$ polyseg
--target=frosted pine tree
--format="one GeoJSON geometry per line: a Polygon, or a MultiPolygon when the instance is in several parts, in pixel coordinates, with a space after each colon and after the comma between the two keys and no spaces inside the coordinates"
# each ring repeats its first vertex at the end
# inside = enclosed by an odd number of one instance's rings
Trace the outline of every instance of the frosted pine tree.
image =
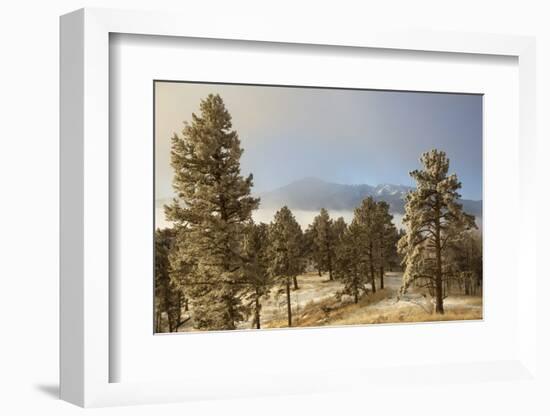
{"type": "Polygon", "coordinates": [[[162,318],[163,313],[167,313],[169,330],[171,333],[172,329],[171,315],[169,312],[172,308],[173,299],[171,287],[170,274],[169,254],[172,244],[173,236],[170,235],[170,229],[157,229],[155,232],[155,332],[163,332],[162,318]]]}
{"type": "Polygon", "coordinates": [[[243,260],[239,252],[241,235],[245,223],[250,220],[252,211],[258,207],[259,200],[251,197],[252,174],[245,178],[240,173],[240,159],[243,152],[237,132],[232,129],[231,117],[220,95],[210,95],[200,102],[200,115],[192,114],[192,122],[186,123],[181,136],[175,135],[172,139],[171,164],[174,170],[173,188],[177,196],[172,204],[166,207],[166,218],[186,230],[186,243],[180,250],[183,260],[193,265],[187,281],[188,288],[187,292],[191,299],[194,325],[197,329],[235,329],[238,322],[244,320],[247,312],[241,300],[245,292],[242,281],[243,260]]]}
{"type": "Polygon", "coordinates": [[[334,240],[336,245],[338,245],[342,238],[343,238],[347,225],[343,217],[338,217],[333,223],[332,231],[334,240]]]}
{"type": "Polygon", "coordinates": [[[360,206],[355,209],[354,214],[354,220],[361,231],[362,239],[361,237],[360,243],[363,250],[362,256],[368,265],[369,279],[374,294],[376,292],[375,271],[377,259],[376,251],[377,249],[377,240],[379,236],[380,222],[379,209],[377,204],[372,197],[368,197],[363,200],[360,206]]]}
{"type": "Polygon", "coordinates": [[[337,299],[341,299],[342,295],[347,295],[353,298],[355,303],[358,303],[360,296],[368,291],[366,285],[368,281],[367,263],[364,259],[363,238],[363,230],[357,220],[353,220],[349,226],[345,229],[336,252],[335,277],[344,285],[343,289],[336,293],[337,299]]]}
{"type": "Polygon", "coordinates": [[[268,241],[269,233],[268,225],[263,223],[257,224],[250,222],[245,228],[242,243],[242,254],[245,260],[244,273],[244,278],[248,286],[248,293],[245,299],[247,300],[254,314],[253,326],[257,329],[261,329],[261,301],[269,296],[270,290],[275,281],[269,273],[269,239],[268,241]]]}
{"type": "Polygon", "coordinates": [[[389,209],[389,204],[384,201],[377,202],[378,212],[378,224],[376,232],[377,232],[377,253],[379,258],[378,262],[379,270],[380,288],[384,290],[384,281],[385,267],[389,260],[393,257],[396,250],[397,236],[397,230],[393,223],[393,215],[390,214],[389,209]]]}
{"type": "Polygon", "coordinates": [[[313,243],[312,246],[314,260],[317,262],[319,273],[326,270],[329,274],[329,280],[333,280],[333,270],[334,248],[333,221],[331,220],[327,210],[322,208],[319,214],[314,219],[311,226],[312,230],[313,243]]]}
{"type": "Polygon", "coordinates": [[[463,291],[464,295],[475,295],[482,286],[483,269],[482,256],[482,236],[476,229],[464,232],[450,244],[447,256],[451,264],[449,265],[448,272],[454,274],[453,284],[458,284],[459,288],[463,291]]]}
{"type": "Polygon", "coordinates": [[[156,311],[155,318],[155,332],[172,332],[177,331],[182,322],[182,309],[184,309],[186,304],[186,299],[184,295],[184,288],[180,278],[185,270],[174,270],[171,264],[171,259],[176,249],[177,238],[175,229],[170,228],[155,230],[155,307],[156,311]],[[164,320],[162,316],[166,316],[166,326],[164,320]]]}
{"type": "Polygon", "coordinates": [[[449,160],[444,152],[434,149],[422,154],[420,161],[424,167],[420,170],[415,170],[410,173],[417,183],[416,189],[408,193],[406,199],[405,214],[403,221],[406,228],[406,233],[399,241],[399,250],[404,256],[403,263],[404,267],[403,284],[401,292],[405,293],[408,287],[414,282],[418,285],[428,288],[435,299],[435,313],[444,314],[443,295],[443,284],[447,274],[452,268],[446,255],[448,250],[453,242],[462,237],[464,231],[475,227],[474,216],[464,213],[461,204],[456,201],[461,196],[458,192],[461,186],[456,174],[449,175],[449,160]]]}
{"type": "Polygon", "coordinates": [[[286,297],[288,321],[288,326],[292,327],[292,315],[290,289],[291,283],[296,276],[303,272],[305,267],[303,255],[303,234],[301,229],[294,216],[288,207],[285,206],[275,213],[274,221],[269,225],[269,254],[270,264],[269,269],[270,273],[278,283],[280,288],[286,292],[286,297]]]}
{"type": "MultiPolygon", "coordinates": [[[[190,274],[194,264],[185,257],[185,249],[187,242],[187,237],[186,228],[176,225],[171,230],[173,234],[173,246],[169,253],[170,273],[170,277],[176,291],[180,293],[181,302],[180,311],[183,306],[184,313],[189,311],[189,298],[185,295],[189,288],[187,286],[190,274]]],[[[191,318],[187,317],[183,322],[185,322],[191,318]]]]}

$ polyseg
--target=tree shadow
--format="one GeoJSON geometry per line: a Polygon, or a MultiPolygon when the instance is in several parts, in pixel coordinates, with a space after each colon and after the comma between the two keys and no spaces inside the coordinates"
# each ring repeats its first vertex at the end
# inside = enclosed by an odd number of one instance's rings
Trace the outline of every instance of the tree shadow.
{"type": "Polygon", "coordinates": [[[55,399],[59,399],[59,385],[57,384],[37,384],[39,385],[35,385],[35,389],[50,397],[51,398],[55,399]]]}

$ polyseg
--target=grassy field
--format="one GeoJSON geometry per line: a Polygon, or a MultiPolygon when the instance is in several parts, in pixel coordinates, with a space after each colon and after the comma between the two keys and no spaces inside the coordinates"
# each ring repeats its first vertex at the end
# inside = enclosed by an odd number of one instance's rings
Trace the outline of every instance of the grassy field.
{"type": "MultiPolygon", "coordinates": [[[[402,273],[388,272],[385,276],[385,288],[363,295],[356,305],[350,296],[344,296],[339,301],[335,295],[343,287],[339,281],[330,281],[327,274],[308,273],[298,276],[299,290],[291,290],[291,302],[293,327],[310,327],[402,323],[465,320],[482,320],[482,297],[451,294],[444,301],[445,314],[441,315],[429,312],[433,309],[429,296],[412,287],[406,296],[397,299],[402,279],[402,273]]],[[[284,328],[288,327],[286,298],[285,294],[274,287],[268,299],[262,300],[261,328],[284,328]]],[[[190,318],[178,330],[182,332],[197,331],[193,327],[193,322],[190,318]]],[[[255,329],[251,316],[248,321],[240,324],[238,329],[255,329]]]]}
{"type": "MultiPolygon", "coordinates": [[[[357,325],[366,324],[460,320],[477,320],[482,319],[482,296],[449,295],[444,301],[445,315],[430,313],[432,308],[429,298],[413,288],[406,297],[398,300],[397,296],[401,281],[402,273],[387,273],[385,280],[385,288],[374,293],[370,293],[361,298],[358,304],[354,304],[351,298],[345,297],[339,301],[333,294],[342,287],[338,281],[328,281],[328,276],[312,273],[299,276],[300,289],[292,292],[293,326],[297,327],[357,325]]],[[[286,303],[283,295],[273,295],[263,305],[262,328],[280,328],[287,327],[286,303]]]]}

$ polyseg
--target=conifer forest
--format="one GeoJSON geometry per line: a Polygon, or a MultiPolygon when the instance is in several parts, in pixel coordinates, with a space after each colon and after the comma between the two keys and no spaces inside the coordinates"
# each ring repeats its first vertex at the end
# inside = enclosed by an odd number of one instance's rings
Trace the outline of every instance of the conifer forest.
{"type": "MultiPolygon", "coordinates": [[[[483,274],[481,200],[463,199],[462,192],[467,189],[454,169],[462,154],[454,158],[443,142],[391,163],[391,169],[402,180],[400,185],[360,185],[358,180],[330,180],[298,175],[286,186],[274,185],[256,192],[256,172],[248,170],[245,157],[255,138],[248,132],[246,143],[232,112],[232,107],[221,92],[204,94],[195,104],[196,111],[185,113],[172,106],[182,127],[170,137],[168,166],[169,196],[163,199],[155,195],[159,213],[154,232],[154,332],[159,333],[216,330],[243,330],[466,320],[482,320],[483,274]]],[[[335,153],[320,161],[337,173],[352,168],[335,153]]],[[[295,168],[292,161],[282,158],[277,162],[270,162],[271,176],[282,175],[295,168]]],[[[411,153],[405,137],[395,152],[411,153]]],[[[358,153],[354,172],[361,176],[361,161],[358,153]]],[[[275,153],[262,151],[265,159],[277,157],[275,153]]],[[[383,172],[390,167],[375,168],[365,162],[374,171],[383,172]]],[[[332,120],[322,120],[318,129],[332,120]]],[[[393,123],[400,123],[397,111],[393,123]]],[[[254,120],[240,116],[249,124],[254,120]]],[[[317,153],[307,150],[313,159],[317,153]]],[[[258,161],[256,166],[269,163],[258,161]]]]}

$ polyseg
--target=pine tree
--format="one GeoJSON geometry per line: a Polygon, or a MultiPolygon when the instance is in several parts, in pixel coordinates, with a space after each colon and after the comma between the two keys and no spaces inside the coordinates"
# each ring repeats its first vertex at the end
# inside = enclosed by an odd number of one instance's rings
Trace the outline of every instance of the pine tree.
{"type": "Polygon", "coordinates": [[[394,269],[396,269],[401,266],[403,262],[403,258],[402,253],[398,250],[399,245],[399,241],[404,237],[406,233],[403,228],[399,228],[394,238],[395,239],[393,242],[394,248],[393,253],[390,257],[388,261],[391,272],[394,269]]]}
{"type": "Polygon", "coordinates": [[[363,200],[360,206],[355,209],[354,214],[354,221],[360,229],[362,237],[360,243],[363,250],[363,255],[368,265],[369,277],[369,281],[371,284],[372,292],[376,294],[375,270],[377,258],[376,254],[377,246],[377,239],[379,235],[380,223],[379,209],[376,203],[372,197],[368,197],[363,200]]]}
{"type": "Polygon", "coordinates": [[[477,289],[481,287],[482,283],[482,237],[480,232],[468,230],[462,233],[449,244],[449,249],[447,255],[449,258],[449,264],[448,268],[449,276],[449,287],[451,282],[457,282],[465,295],[473,295],[477,294],[477,289]],[[452,281],[450,276],[453,276],[452,281]]]}
{"type": "Polygon", "coordinates": [[[163,325],[163,314],[166,315],[168,332],[176,331],[182,322],[182,309],[185,305],[186,299],[184,295],[183,286],[180,284],[179,273],[175,273],[171,266],[170,259],[175,249],[176,241],[176,234],[174,229],[168,228],[163,229],[157,229],[155,233],[155,307],[156,311],[155,316],[155,332],[164,332],[165,325],[163,325]]]}
{"type": "Polygon", "coordinates": [[[168,259],[168,255],[170,247],[170,240],[166,234],[165,230],[156,229],[155,234],[155,332],[162,332],[162,314],[168,310],[168,306],[171,302],[170,279],[170,272],[168,259]]]}
{"type": "Polygon", "coordinates": [[[188,281],[195,327],[207,329],[235,329],[238,322],[244,320],[247,312],[242,302],[245,291],[240,280],[242,276],[243,260],[239,252],[241,235],[245,223],[250,220],[252,211],[258,207],[259,200],[251,197],[252,174],[244,179],[240,172],[240,161],[243,151],[236,131],[232,130],[231,117],[219,95],[210,95],[200,103],[200,115],[192,114],[192,123],[186,123],[181,136],[174,135],[172,139],[171,164],[174,170],[173,189],[177,195],[172,204],[165,209],[167,219],[186,230],[186,244],[180,251],[184,261],[193,264],[188,281]]]}
{"type": "MultiPolygon", "coordinates": [[[[332,228],[332,234],[334,243],[333,244],[334,248],[334,252],[335,264],[337,261],[338,253],[344,241],[344,237],[348,226],[345,221],[343,217],[340,217],[333,221],[332,228]]],[[[338,273],[334,272],[334,278],[338,280],[338,273]]]]}
{"type": "MultiPolygon", "coordinates": [[[[180,305],[179,310],[183,309],[185,312],[189,312],[189,298],[185,295],[189,288],[191,272],[193,269],[193,264],[185,255],[188,236],[186,227],[175,225],[171,230],[173,236],[171,249],[168,256],[170,265],[170,277],[173,284],[173,290],[180,292],[180,305]]],[[[182,321],[179,320],[178,326],[190,319],[190,317],[182,321]]]]}
{"type": "Polygon", "coordinates": [[[317,260],[316,256],[316,252],[314,244],[314,230],[311,223],[303,234],[302,242],[303,252],[304,258],[307,263],[308,268],[310,265],[317,270],[319,276],[322,276],[321,271],[318,267],[319,262],[317,260]]]}
{"type": "Polygon", "coordinates": [[[329,280],[333,280],[333,268],[334,248],[333,221],[331,220],[327,210],[322,208],[319,215],[315,217],[311,225],[313,241],[312,247],[313,253],[313,259],[316,261],[319,274],[323,271],[328,271],[329,275],[329,280]]]}
{"type": "Polygon", "coordinates": [[[342,236],[341,241],[336,252],[336,258],[335,277],[342,282],[344,288],[335,294],[338,300],[343,295],[348,295],[353,297],[355,303],[358,303],[360,296],[364,293],[368,292],[366,285],[368,281],[367,277],[367,264],[364,259],[363,238],[363,229],[355,218],[345,230],[342,236]]]}
{"type": "Polygon", "coordinates": [[[415,170],[410,173],[417,183],[416,189],[408,193],[406,199],[405,214],[403,221],[406,227],[406,235],[399,240],[399,250],[404,256],[404,271],[402,293],[406,291],[410,284],[420,279],[435,298],[435,311],[440,314],[444,314],[443,297],[443,284],[449,269],[447,253],[452,242],[461,236],[464,231],[475,227],[474,216],[464,213],[461,205],[456,201],[460,196],[458,190],[462,187],[455,173],[449,176],[449,160],[444,152],[434,149],[423,154],[420,160],[423,166],[422,170],[415,170]]]}
{"type": "Polygon", "coordinates": [[[377,219],[378,223],[376,228],[377,236],[376,235],[379,260],[378,262],[379,268],[380,288],[384,290],[384,281],[385,267],[388,262],[396,251],[397,235],[397,230],[393,223],[393,217],[389,211],[390,208],[388,203],[384,201],[377,202],[378,212],[378,217],[377,219]]]}
{"type": "Polygon", "coordinates": [[[321,277],[323,272],[326,270],[324,266],[325,264],[323,260],[323,254],[321,250],[317,244],[317,229],[318,215],[308,227],[304,233],[303,244],[306,255],[311,262],[313,266],[317,271],[319,277],[321,277]]]}
{"type": "Polygon", "coordinates": [[[261,329],[261,300],[269,295],[272,286],[274,282],[269,273],[269,255],[268,251],[269,245],[269,231],[268,227],[265,223],[255,224],[251,222],[245,227],[242,245],[242,254],[245,260],[244,275],[244,279],[248,283],[249,291],[247,298],[254,313],[254,319],[253,324],[256,329],[261,329]]]}
{"type": "Polygon", "coordinates": [[[339,217],[333,222],[332,233],[334,240],[336,245],[338,245],[341,241],[347,228],[347,225],[343,217],[339,217]]]}
{"type": "Polygon", "coordinates": [[[288,321],[288,326],[292,327],[292,316],[290,290],[291,283],[298,275],[304,271],[303,244],[303,236],[302,231],[294,216],[288,208],[285,206],[275,213],[274,221],[269,225],[269,254],[270,262],[269,269],[270,273],[279,284],[281,288],[285,289],[286,294],[288,321]]]}

